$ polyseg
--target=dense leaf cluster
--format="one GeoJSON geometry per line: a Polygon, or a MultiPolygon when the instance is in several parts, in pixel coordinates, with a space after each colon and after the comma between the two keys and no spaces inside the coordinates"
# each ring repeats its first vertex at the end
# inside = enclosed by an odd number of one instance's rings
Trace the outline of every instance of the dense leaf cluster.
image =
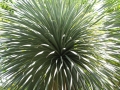
{"type": "Polygon", "coordinates": [[[111,23],[104,20],[103,19],[107,12],[103,9],[105,5],[98,11],[95,11],[94,6],[97,0],[83,0],[79,1],[79,3],[73,0],[23,0],[16,3],[13,8],[17,11],[13,14],[7,14],[3,15],[4,20],[2,23],[4,33],[2,35],[4,39],[5,46],[1,47],[1,53],[4,58],[2,65],[3,65],[2,73],[1,77],[5,77],[8,79],[6,85],[11,87],[11,90],[26,90],[24,89],[31,90],[114,90],[114,87],[118,89],[118,85],[119,81],[118,77],[120,77],[119,70],[120,72],[120,59],[119,55],[120,43],[119,45],[120,40],[119,36],[117,36],[120,31],[118,28],[117,33],[111,23]],[[98,26],[97,23],[101,22],[103,20],[102,26],[98,26]]]}

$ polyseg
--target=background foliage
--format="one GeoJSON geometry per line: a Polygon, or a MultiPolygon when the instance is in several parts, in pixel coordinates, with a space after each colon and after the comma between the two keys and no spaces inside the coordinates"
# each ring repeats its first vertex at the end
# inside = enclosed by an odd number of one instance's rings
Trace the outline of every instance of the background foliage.
{"type": "Polygon", "coordinates": [[[0,1],[0,7],[3,9],[8,11],[12,13],[13,11],[12,6],[11,8],[10,3],[13,3],[12,0],[4,0],[0,1]]]}

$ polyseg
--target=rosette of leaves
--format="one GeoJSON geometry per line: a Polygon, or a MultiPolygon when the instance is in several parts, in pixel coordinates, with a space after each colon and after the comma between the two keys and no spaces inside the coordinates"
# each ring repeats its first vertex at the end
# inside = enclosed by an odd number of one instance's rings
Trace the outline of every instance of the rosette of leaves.
{"type": "MultiPolygon", "coordinates": [[[[3,50],[1,51],[4,58],[3,63],[2,76],[6,77],[7,81],[6,86],[11,88],[11,90],[113,90],[113,88],[118,81],[114,75],[118,75],[117,69],[120,69],[119,66],[109,62],[110,61],[119,62],[119,59],[111,56],[114,50],[107,48],[108,42],[105,38],[107,32],[100,30],[91,28],[97,26],[97,22],[101,20],[104,15],[104,12],[101,12],[101,14],[97,14],[93,7],[95,6],[96,1],[89,2],[89,0],[84,2],[84,0],[79,1],[79,3],[73,0],[22,0],[17,2],[14,7],[15,11],[14,15],[6,14],[4,18],[7,19],[3,22],[2,26],[4,26],[4,32],[3,37],[7,39],[4,41],[5,45],[3,50]],[[111,54],[107,51],[110,50],[111,54]]],[[[115,47],[114,43],[112,47],[115,47]]],[[[113,41],[108,41],[111,42],[113,41]]]]}

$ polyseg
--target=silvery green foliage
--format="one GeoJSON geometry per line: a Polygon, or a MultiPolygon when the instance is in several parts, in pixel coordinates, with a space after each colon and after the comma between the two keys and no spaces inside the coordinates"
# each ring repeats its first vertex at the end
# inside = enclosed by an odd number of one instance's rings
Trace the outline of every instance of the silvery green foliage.
{"type": "Polygon", "coordinates": [[[119,53],[117,49],[116,45],[114,41],[112,41],[113,38],[107,38],[110,34],[112,35],[112,34],[104,30],[99,29],[97,23],[105,16],[104,11],[98,14],[98,11],[94,11],[94,6],[96,2],[94,0],[90,2],[86,0],[86,3],[82,0],[78,3],[73,0],[21,0],[15,4],[14,8],[16,12],[12,15],[5,15],[5,19],[3,23],[5,34],[4,32],[3,37],[7,39],[4,41],[6,49],[2,51],[2,57],[4,57],[3,64],[3,71],[2,76],[9,77],[6,86],[11,86],[11,90],[26,90],[24,89],[31,90],[113,90],[114,87],[117,87],[116,82],[118,82],[115,76],[119,76],[118,70],[120,70],[119,64],[119,58],[113,56],[119,53]]]}

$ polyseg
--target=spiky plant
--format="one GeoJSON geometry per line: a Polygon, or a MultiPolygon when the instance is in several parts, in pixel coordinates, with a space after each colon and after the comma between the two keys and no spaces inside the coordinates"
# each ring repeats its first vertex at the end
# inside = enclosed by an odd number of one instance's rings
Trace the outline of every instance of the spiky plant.
{"type": "MultiPolygon", "coordinates": [[[[109,1],[106,0],[106,4],[107,3],[115,5],[109,10],[108,11],[108,15],[106,17],[106,21],[104,25],[105,25],[105,30],[108,30],[110,34],[109,33],[108,38],[111,38],[111,40],[115,42],[116,43],[115,47],[109,46],[113,51],[113,48],[115,52],[116,52],[118,53],[114,53],[111,55],[115,58],[120,59],[120,9],[119,4],[120,6],[120,0],[115,1],[117,0],[109,1]],[[112,38],[111,37],[112,35],[112,38]]],[[[117,71],[119,75],[118,77],[117,75],[117,78],[119,82],[115,84],[118,84],[119,88],[118,90],[120,89],[120,69],[118,69],[117,71]]],[[[117,63],[113,61],[110,61],[110,63],[115,64],[115,65],[120,66],[120,62],[117,63]]],[[[115,90],[117,90],[116,88],[115,90]]]]}
{"type": "MultiPolygon", "coordinates": [[[[7,77],[7,81],[6,86],[11,87],[11,90],[113,90],[113,86],[118,86],[113,84],[118,81],[114,76],[114,75],[118,76],[118,72],[115,70],[120,68],[114,64],[110,63],[110,61],[119,62],[119,60],[111,56],[114,50],[107,48],[108,42],[112,42],[112,41],[105,39],[106,35],[106,31],[98,30],[96,28],[97,25],[94,25],[104,16],[104,12],[102,12],[99,15],[98,12],[94,11],[94,4],[97,3],[93,0],[92,2],[82,0],[78,3],[74,0],[21,0],[14,5],[15,12],[13,15],[6,14],[2,26],[4,26],[3,32],[4,31],[3,37],[7,39],[4,41],[5,45],[2,51],[2,57],[4,57],[3,63],[2,76],[7,77]]],[[[114,41],[111,45],[115,48],[114,41]]]]}

